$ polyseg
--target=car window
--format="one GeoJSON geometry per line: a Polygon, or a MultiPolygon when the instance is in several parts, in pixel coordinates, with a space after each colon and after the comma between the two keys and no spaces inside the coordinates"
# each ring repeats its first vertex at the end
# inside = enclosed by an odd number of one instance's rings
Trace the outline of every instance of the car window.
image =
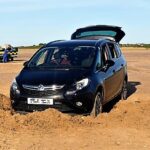
{"type": "Polygon", "coordinates": [[[115,47],[113,43],[107,43],[107,44],[109,48],[109,49],[112,59],[118,58],[118,55],[116,51],[115,47]]]}
{"type": "Polygon", "coordinates": [[[44,64],[47,56],[48,51],[43,51],[40,56],[37,62],[37,66],[44,64]]]}
{"type": "Polygon", "coordinates": [[[102,65],[102,61],[101,52],[101,48],[99,46],[98,49],[97,58],[96,67],[101,67],[102,65]]]}
{"type": "Polygon", "coordinates": [[[118,44],[115,44],[115,48],[117,52],[118,56],[119,57],[120,57],[122,53],[120,48],[118,44]]]}
{"type": "Polygon", "coordinates": [[[108,59],[109,61],[109,56],[108,49],[106,44],[104,44],[101,49],[101,54],[102,62],[102,66],[106,66],[105,65],[107,61],[108,59]]]}

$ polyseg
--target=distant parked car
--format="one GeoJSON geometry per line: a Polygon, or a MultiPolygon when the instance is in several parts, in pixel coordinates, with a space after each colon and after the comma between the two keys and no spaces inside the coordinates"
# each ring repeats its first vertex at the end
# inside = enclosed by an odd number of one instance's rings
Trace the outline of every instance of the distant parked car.
{"type": "Polygon", "coordinates": [[[127,69],[127,64],[125,59],[118,44],[125,34],[120,27],[112,26],[107,26],[99,25],[97,26],[92,26],[78,29],[73,35],[72,33],[71,40],[67,41],[57,41],[51,42],[44,46],[36,52],[30,60],[25,63],[23,69],[13,82],[10,91],[10,96],[12,101],[12,105],[15,110],[31,111],[38,110],[43,110],[47,108],[54,108],[58,109],[62,111],[72,111],[86,113],[96,116],[102,112],[103,105],[107,103],[111,100],[118,96],[122,99],[127,99],[127,84],[128,80],[127,69]]]}
{"type": "Polygon", "coordinates": [[[8,55],[8,59],[9,61],[13,61],[15,57],[16,58],[18,55],[18,48],[17,47],[13,47],[10,45],[7,45],[0,47],[0,61],[2,61],[4,52],[4,51],[7,46],[8,52],[9,50],[8,55]],[[5,48],[4,48],[4,47],[5,47],[5,48]]]}

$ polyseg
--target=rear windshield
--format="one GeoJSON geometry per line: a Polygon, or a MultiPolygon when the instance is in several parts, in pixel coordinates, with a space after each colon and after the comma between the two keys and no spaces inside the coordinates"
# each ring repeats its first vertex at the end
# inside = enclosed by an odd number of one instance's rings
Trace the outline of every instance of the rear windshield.
{"type": "Polygon", "coordinates": [[[75,47],[51,47],[42,49],[34,55],[30,62],[29,61],[28,67],[50,67],[59,68],[63,67],[72,68],[76,67],[83,68],[88,68],[92,66],[94,59],[96,51],[95,52],[95,47],[87,46],[79,46],[75,47]]]}
{"type": "Polygon", "coordinates": [[[117,33],[113,31],[84,31],[86,32],[82,32],[76,35],[76,38],[80,38],[92,36],[104,36],[115,37],[117,33]]]}

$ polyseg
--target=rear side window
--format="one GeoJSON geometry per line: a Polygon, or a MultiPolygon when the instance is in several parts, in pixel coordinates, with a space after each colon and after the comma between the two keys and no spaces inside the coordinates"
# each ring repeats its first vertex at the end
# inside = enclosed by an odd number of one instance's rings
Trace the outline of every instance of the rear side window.
{"type": "Polygon", "coordinates": [[[102,59],[101,60],[102,64],[100,65],[105,66],[107,61],[108,59],[109,61],[109,56],[108,49],[107,45],[103,45],[102,47],[101,56],[102,59]]]}
{"type": "Polygon", "coordinates": [[[118,54],[113,43],[108,43],[108,45],[112,59],[118,58],[118,54]]]}
{"type": "Polygon", "coordinates": [[[122,53],[120,48],[119,45],[115,44],[115,48],[117,52],[118,56],[119,57],[120,57],[122,53]]]}

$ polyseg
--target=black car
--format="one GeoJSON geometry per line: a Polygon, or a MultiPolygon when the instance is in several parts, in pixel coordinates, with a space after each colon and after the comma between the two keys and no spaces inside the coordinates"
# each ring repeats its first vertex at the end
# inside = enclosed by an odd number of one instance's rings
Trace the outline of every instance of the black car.
{"type": "Polygon", "coordinates": [[[127,84],[128,80],[127,69],[127,64],[125,59],[122,53],[118,43],[123,38],[125,34],[120,27],[99,25],[97,26],[91,26],[79,29],[71,35],[71,40],[67,41],[57,41],[51,42],[47,44],[37,51],[29,61],[25,63],[23,69],[13,82],[10,92],[10,96],[12,101],[13,108],[16,110],[29,111],[34,111],[43,110],[49,108],[55,108],[61,111],[72,111],[86,113],[91,115],[96,116],[102,111],[102,106],[119,95],[121,99],[127,99],[127,84]]]}

